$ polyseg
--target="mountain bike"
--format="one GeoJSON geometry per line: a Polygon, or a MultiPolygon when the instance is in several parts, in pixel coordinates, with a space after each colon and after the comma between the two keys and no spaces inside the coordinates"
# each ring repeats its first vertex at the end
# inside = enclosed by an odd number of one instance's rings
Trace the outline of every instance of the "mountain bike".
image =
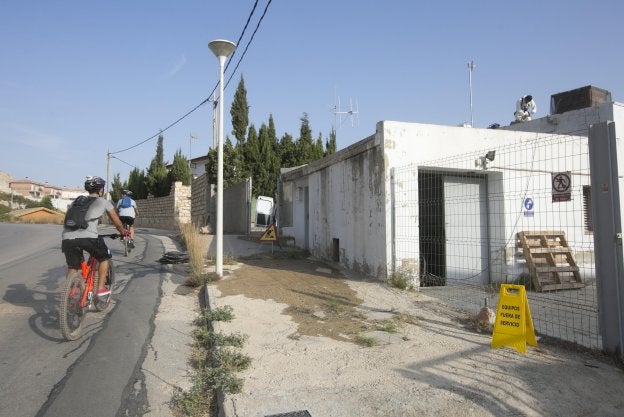
{"type": "MultiPolygon", "coordinates": [[[[127,237],[121,236],[124,248],[124,256],[128,256],[128,255],[131,251],[133,245],[130,244],[130,238],[128,235],[127,237]]],[[[123,226],[124,230],[130,231],[130,227],[127,223],[123,222],[123,226]]]]}
{"type": "MultiPolygon", "coordinates": [[[[109,271],[106,280],[106,285],[111,289],[111,293],[103,299],[96,296],[99,279],[102,279],[98,275],[98,262],[95,257],[89,255],[88,259],[82,262],[80,271],[75,271],[68,275],[64,282],[62,292],[59,311],[60,321],[60,328],[65,339],[69,341],[74,340],[80,337],[81,326],[87,312],[92,310],[103,311],[109,306],[112,298],[112,291],[114,284],[114,267],[112,259],[109,260],[109,271]]],[[[121,236],[118,234],[106,234],[99,236],[108,237],[115,239],[121,236]]]]}

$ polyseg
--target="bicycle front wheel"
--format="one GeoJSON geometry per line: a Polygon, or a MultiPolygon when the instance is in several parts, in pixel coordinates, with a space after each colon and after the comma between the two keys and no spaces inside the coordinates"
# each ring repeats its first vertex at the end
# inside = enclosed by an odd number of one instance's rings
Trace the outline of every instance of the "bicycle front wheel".
{"type": "MultiPolygon", "coordinates": [[[[94,306],[97,311],[104,311],[109,305],[112,299],[112,292],[114,289],[115,276],[114,275],[114,268],[113,259],[109,259],[109,265],[108,274],[106,278],[106,285],[110,289],[111,293],[106,297],[102,297],[94,296],[94,306]]],[[[98,289],[99,285],[99,274],[95,280],[94,288],[98,289]]]]}
{"type": "Polygon", "coordinates": [[[85,288],[85,282],[82,276],[79,272],[72,272],[65,280],[62,293],[59,311],[61,331],[65,339],[69,341],[77,339],[80,335],[81,326],[87,310],[81,306],[81,301],[85,288]]]}

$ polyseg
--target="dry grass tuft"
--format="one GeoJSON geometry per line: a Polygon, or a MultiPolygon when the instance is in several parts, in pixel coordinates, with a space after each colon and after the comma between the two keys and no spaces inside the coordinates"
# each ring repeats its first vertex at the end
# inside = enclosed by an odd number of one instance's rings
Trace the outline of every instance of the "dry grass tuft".
{"type": "Polygon", "coordinates": [[[191,286],[199,286],[205,284],[208,278],[204,271],[205,262],[207,251],[206,242],[200,234],[198,229],[191,223],[185,223],[180,225],[180,232],[187,251],[189,255],[189,275],[187,278],[187,284],[191,286]]]}

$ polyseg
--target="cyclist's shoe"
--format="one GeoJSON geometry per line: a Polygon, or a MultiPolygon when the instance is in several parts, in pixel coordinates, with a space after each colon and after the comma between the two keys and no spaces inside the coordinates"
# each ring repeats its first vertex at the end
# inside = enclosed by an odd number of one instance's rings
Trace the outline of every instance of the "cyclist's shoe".
{"type": "Polygon", "coordinates": [[[96,296],[101,299],[105,299],[111,294],[111,290],[107,287],[103,287],[105,288],[99,289],[97,291],[96,296]]]}
{"type": "Polygon", "coordinates": [[[135,244],[133,239],[129,239],[128,244],[130,248],[135,248],[135,244]]]}

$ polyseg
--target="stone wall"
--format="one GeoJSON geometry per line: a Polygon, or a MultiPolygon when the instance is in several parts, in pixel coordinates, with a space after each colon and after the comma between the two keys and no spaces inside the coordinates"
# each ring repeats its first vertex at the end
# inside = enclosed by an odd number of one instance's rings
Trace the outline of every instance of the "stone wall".
{"type": "Polygon", "coordinates": [[[136,201],[139,214],[137,217],[135,225],[141,227],[175,230],[182,224],[191,222],[191,186],[184,186],[181,181],[173,184],[169,196],[155,198],[150,196],[146,199],[136,201]]]}

